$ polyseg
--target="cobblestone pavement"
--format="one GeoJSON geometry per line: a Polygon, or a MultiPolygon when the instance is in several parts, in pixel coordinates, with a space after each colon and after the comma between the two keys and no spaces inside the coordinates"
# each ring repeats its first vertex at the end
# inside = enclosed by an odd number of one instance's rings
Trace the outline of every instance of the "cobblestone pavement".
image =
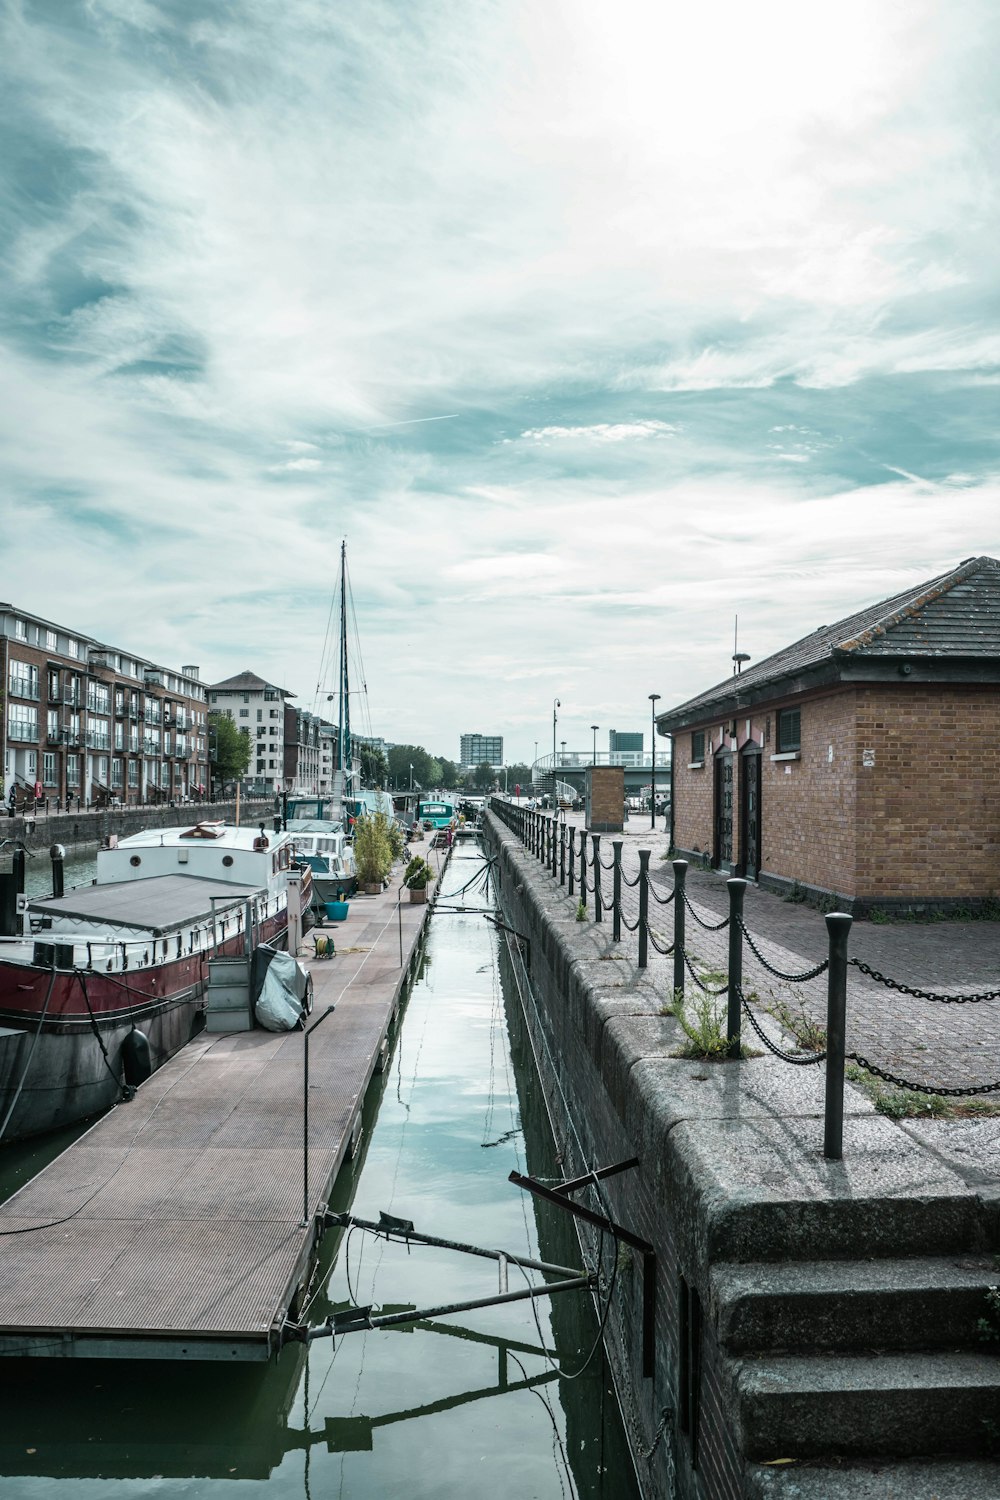
{"type": "MultiPolygon", "coordinates": [[[[1000,1081],[1000,998],[975,1004],[943,1004],[912,998],[871,980],[852,967],[848,970],[847,1049],[908,1080],[952,1089],[1000,1081]]],[[[851,929],[848,954],[898,982],[914,988],[950,994],[971,994],[1000,989],[1000,922],[950,921],[925,924],[856,922],[851,929]]],[[[813,908],[788,903],[779,896],[747,884],[743,922],[767,962],[788,974],[809,970],[826,957],[828,946],[825,918],[813,908]]],[[[688,909],[685,948],[697,971],[716,989],[724,983],[728,965],[728,931],[707,931],[696,921],[719,922],[729,914],[725,877],[691,867],[687,875],[688,909]]],[[[826,1022],[826,974],[798,985],[773,978],[744,943],[744,992],[756,1007],[801,1012],[821,1026],[826,1022]]],[[[649,849],[653,894],[667,900],[673,891],[673,871],[667,859],[668,838],[662,830],[650,831],[648,815],[634,818],[623,835],[623,875],[632,880],[639,873],[639,849],[649,849]]],[[[651,899],[649,916],[652,938],[664,949],[673,942],[673,909],[651,899]]],[[[658,955],[650,946],[648,974],[668,998],[672,987],[672,959],[658,955]]],[[[627,923],[638,921],[638,887],[623,891],[623,912],[627,923]]],[[[637,959],[637,935],[623,931],[621,950],[637,959]]],[[[583,816],[570,814],[566,823],[575,830],[578,853],[583,816]]],[[[602,896],[611,903],[611,870],[601,874],[602,896]]],[[[611,837],[601,838],[602,863],[612,864],[611,837]]],[[[590,893],[587,907],[593,921],[594,897],[590,893]]],[[[611,944],[611,912],[604,915],[611,944]]],[[[989,1097],[1000,1105],[1000,1092],[989,1097]]]]}

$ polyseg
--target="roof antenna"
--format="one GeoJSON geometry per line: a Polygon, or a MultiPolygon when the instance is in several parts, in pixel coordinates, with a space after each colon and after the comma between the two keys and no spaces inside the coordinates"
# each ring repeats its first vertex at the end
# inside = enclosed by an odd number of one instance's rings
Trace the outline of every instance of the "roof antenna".
{"type": "Polygon", "coordinates": [[[733,671],[733,675],[740,675],[743,663],[751,659],[750,653],[740,652],[738,648],[738,613],[734,617],[734,649],[732,660],[734,664],[733,671]]]}

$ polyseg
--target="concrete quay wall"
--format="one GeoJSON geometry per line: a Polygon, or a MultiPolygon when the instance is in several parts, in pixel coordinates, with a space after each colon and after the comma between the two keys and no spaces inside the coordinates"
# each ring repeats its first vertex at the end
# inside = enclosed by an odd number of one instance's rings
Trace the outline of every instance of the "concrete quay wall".
{"type": "MultiPolygon", "coordinates": [[[[4,838],[21,839],[32,852],[45,854],[52,843],[62,843],[69,857],[96,848],[107,834],[115,833],[123,836],[147,829],[188,826],[203,820],[234,822],[236,813],[235,802],[199,802],[172,806],[159,804],[147,806],[21,816],[0,818],[0,834],[4,838]]],[[[240,802],[240,823],[255,827],[262,821],[270,828],[273,821],[273,804],[270,799],[263,802],[240,802]]]]}
{"type": "MultiPolygon", "coordinates": [[[[935,1353],[915,1355],[915,1367],[934,1370],[948,1419],[934,1433],[935,1394],[901,1357],[880,1364],[876,1344],[920,1345],[929,1287],[945,1296],[941,1342],[975,1351],[975,1314],[995,1269],[1000,1188],[882,1116],[853,1088],[845,1100],[845,1160],[831,1163],[822,1158],[824,1068],[791,1068],[768,1056],[715,1065],[674,1056],[683,1037],[648,975],[611,936],[611,925],[576,922],[576,904],[503,824],[487,816],[486,839],[498,863],[500,898],[509,925],[529,939],[530,952],[519,971],[528,1023],[566,1179],[637,1156],[638,1167],[601,1182],[604,1211],[656,1251],[655,1359],[651,1377],[642,1373],[643,1257],[619,1244],[607,1329],[609,1350],[645,1494],[658,1500],[743,1500],[786,1493],[767,1460],[797,1456],[819,1467],[791,1470],[801,1500],[828,1494],[841,1465],[943,1452],[958,1476],[917,1460],[940,1496],[982,1494],[980,1429],[996,1398],[995,1378],[973,1352],[955,1370],[935,1353]],[[969,1268],[962,1288],[945,1286],[936,1256],[953,1265],[957,1254],[969,1268]]],[[[585,1227],[581,1238],[591,1266],[597,1263],[598,1235],[585,1227]]],[[[591,1189],[575,1197],[593,1209],[602,1207],[591,1189]]],[[[925,1493],[911,1473],[909,1495],[925,1493]]]]}

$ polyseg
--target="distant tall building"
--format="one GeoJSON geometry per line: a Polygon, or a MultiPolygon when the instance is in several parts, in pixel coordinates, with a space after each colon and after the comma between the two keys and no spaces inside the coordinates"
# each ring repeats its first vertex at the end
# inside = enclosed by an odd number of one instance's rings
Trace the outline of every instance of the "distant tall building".
{"type": "Polygon", "coordinates": [[[627,732],[623,733],[611,729],[609,737],[609,749],[611,753],[620,752],[635,752],[642,753],[644,746],[644,737],[642,733],[627,732]]]}
{"type": "Polygon", "coordinates": [[[503,766],[503,737],[499,735],[485,735],[477,733],[469,733],[461,735],[460,764],[466,768],[471,768],[485,763],[495,767],[503,766]]]}

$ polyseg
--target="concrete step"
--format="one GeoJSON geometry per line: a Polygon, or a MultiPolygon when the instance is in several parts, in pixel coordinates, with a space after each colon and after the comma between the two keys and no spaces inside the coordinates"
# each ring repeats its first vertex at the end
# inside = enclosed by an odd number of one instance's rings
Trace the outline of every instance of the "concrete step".
{"type": "Polygon", "coordinates": [[[780,1466],[772,1468],[751,1466],[746,1477],[745,1500],[995,1500],[1000,1493],[1000,1462],[958,1461],[951,1462],[929,1460],[925,1462],[827,1465],[816,1464],[780,1466]]]}
{"type": "Polygon", "coordinates": [[[882,1456],[962,1454],[971,1457],[985,1454],[1000,1417],[1000,1360],[992,1354],[922,1352],[913,1354],[770,1356],[744,1362],[737,1370],[737,1395],[744,1450],[751,1459],[843,1457],[868,1460],[882,1456]]]}
{"type": "Polygon", "coordinates": [[[978,1321],[986,1312],[986,1290],[1000,1279],[1000,1271],[992,1254],[879,1260],[720,1264],[711,1271],[711,1300],[719,1338],[731,1352],[908,1350],[976,1346],[978,1321]]]}

